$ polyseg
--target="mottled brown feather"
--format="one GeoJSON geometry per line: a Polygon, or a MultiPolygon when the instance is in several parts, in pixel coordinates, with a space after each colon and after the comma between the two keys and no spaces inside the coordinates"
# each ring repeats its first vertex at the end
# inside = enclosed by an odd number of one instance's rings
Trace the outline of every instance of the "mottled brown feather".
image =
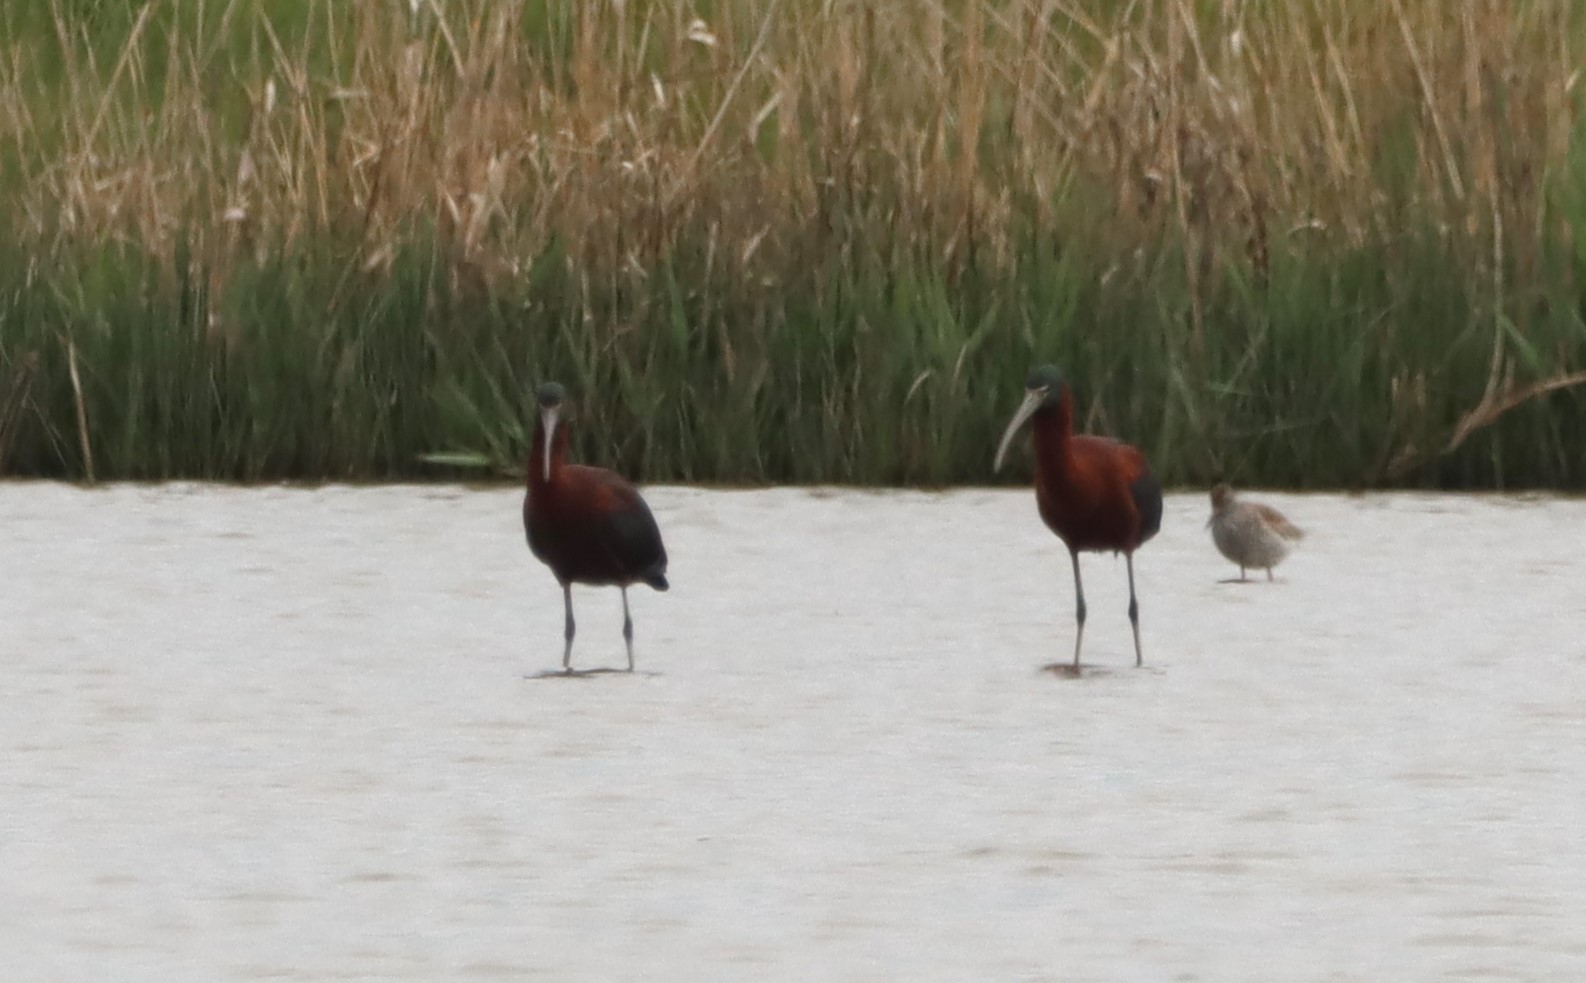
{"type": "Polygon", "coordinates": [[[1304,537],[1304,531],[1294,525],[1276,509],[1266,504],[1252,502],[1247,504],[1254,509],[1264,524],[1274,532],[1286,539],[1298,540],[1304,537]]]}

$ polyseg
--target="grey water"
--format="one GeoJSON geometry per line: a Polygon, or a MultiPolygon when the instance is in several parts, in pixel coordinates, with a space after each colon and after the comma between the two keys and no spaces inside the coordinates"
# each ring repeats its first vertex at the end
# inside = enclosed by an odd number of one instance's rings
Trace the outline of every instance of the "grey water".
{"type": "MultiPolygon", "coordinates": [[[[1134,669],[1123,561],[1087,555],[1086,670],[1075,679],[1043,670],[1073,653],[1069,562],[1024,491],[647,490],[672,556],[670,593],[632,590],[638,672],[533,678],[561,667],[561,591],[523,545],[518,492],[442,487],[243,489],[197,485],[76,487],[0,483],[0,959],[6,980],[332,979],[1181,980],[1581,979],[1586,973],[1586,503],[1552,498],[1259,495],[1311,532],[1271,583],[1223,584],[1235,571],[1210,545],[1204,495],[1170,495],[1162,533],[1136,557],[1146,667],[1134,669]]],[[[575,589],[578,669],[625,666],[615,590],[575,589]]]]}

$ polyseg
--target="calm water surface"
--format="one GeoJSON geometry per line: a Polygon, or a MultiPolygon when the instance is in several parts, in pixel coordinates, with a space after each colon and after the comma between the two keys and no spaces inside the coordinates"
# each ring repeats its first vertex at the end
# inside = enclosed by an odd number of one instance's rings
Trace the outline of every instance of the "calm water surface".
{"type": "MultiPolygon", "coordinates": [[[[1072,596],[1066,555],[1038,522],[1029,492],[648,491],[672,555],[670,594],[633,591],[639,674],[531,679],[561,662],[561,592],[523,545],[517,492],[424,487],[261,489],[0,484],[0,951],[6,980],[492,979],[1015,980],[1586,979],[1586,503],[1546,498],[1263,496],[1312,532],[1274,584],[1219,584],[1234,571],[1210,547],[1203,495],[1170,496],[1163,531],[1137,558],[1147,668],[1133,669],[1122,560],[1086,558],[1088,674],[1073,680],[1040,669],[1072,652],[1072,596]]],[[[623,666],[618,594],[576,589],[578,667],[623,666]]]]}

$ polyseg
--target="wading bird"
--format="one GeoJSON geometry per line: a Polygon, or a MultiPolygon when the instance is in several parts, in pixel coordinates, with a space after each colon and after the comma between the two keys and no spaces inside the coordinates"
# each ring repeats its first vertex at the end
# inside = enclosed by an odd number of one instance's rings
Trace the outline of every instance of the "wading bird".
{"type": "Polygon", "coordinates": [[[1268,581],[1273,580],[1272,569],[1290,553],[1290,542],[1299,540],[1305,534],[1274,508],[1260,503],[1239,501],[1228,483],[1219,483],[1210,490],[1212,514],[1207,524],[1211,530],[1214,542],[1221,555],[1240,566],[1239,582],[1247,581],[1246,568],[1266,568],[1268,581]]]}
{"type": "Polygon", "coordinates": [[[1159,531],[1163,506],[1161,487],[1139,449],[1107,438],[1072,434],[1072,393],[1056,366],[1044,365],[1033,368],[1027,377],[1025,399],[1005,430],[993,466],[1000,470],[1008,447],[1021,426],[1032,417],[1036,461],[1035,486],[1039,515],[1070,551],[1076,597],[1076,633],[1073,668],[1078,671],[1086,608],[1080,573],[1079,554],[1082,550],[1124,552],[1128,569],[1130,596],[1128,612],[1133,630],[1137,666],[1143,664],[1132,561],[1132,553],[1159,531]]]}
{"type": "Polygon", "coordinates": [[[640,582],[660,591],[667,590],[667,558],[655,518],[633,484],[609,470],[565,463],[570,429],[562,419],[566,392],[560,384],[546,383],[537,390],[539,420],[533,434],[523,515],[528,545],[535,556],[549,567],[564,590],[565,617],[564,671],[571,672],[570,657],[575,631],[571,597],[572,583],[620,587],[622,593],[628,672],[633,671],[632,623],[626,588],[640,582]]]}

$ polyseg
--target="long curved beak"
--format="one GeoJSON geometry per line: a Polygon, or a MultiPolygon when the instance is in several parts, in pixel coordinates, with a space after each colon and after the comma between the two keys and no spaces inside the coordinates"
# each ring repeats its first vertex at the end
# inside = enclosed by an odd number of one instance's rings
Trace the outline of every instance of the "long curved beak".
{"type": "Polygon", "coordinates": [[[559,417],[559,407],[551,406],[543,408],[541,412],[542,424],[545,435],[543,449],[543,479],[549,482],[553,440],[559,417]]]}
{"type": "Polygon", "coordinates": [[[1002,437],[994,463],[994,470],[1000,470],[1009,446],[1022,425],[1029,419],[1040,405],[1046,394],[1044,390],[1027,391],[1023,402],[1009,423],[1002,437]]]}

